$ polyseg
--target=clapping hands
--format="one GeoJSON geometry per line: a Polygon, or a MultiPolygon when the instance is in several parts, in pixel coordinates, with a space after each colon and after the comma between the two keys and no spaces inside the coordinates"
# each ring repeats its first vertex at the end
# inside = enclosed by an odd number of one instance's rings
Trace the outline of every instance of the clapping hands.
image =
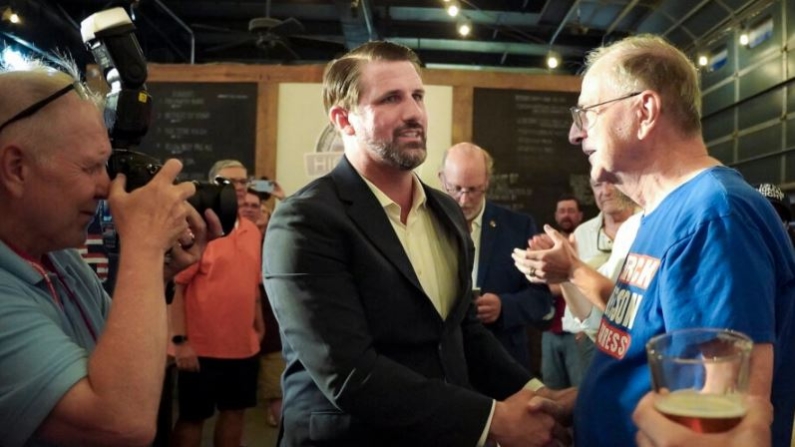
{"type": "Polygon", "coordinates": [[[573,243],[549,225],[544,225],[545,234],[534,236],[528,243],[527,250],[515,249],[512,255],[517,269],[521,271],[530,282],[536,283],[557,284],[569,280],[571,273],[576,267],[580,261],[573,243]]]}

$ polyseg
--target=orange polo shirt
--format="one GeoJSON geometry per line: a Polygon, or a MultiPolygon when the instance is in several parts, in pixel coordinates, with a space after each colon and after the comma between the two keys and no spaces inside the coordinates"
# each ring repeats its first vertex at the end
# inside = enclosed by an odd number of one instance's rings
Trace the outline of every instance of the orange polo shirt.
{"type": "Polygon", "coordinates": [[[198,356],[205,357],[235,359],[251,357],[259,351],[259,343],[254,327],[258,286],[261,281],[262,240],[260,230],[248,219],[238,219],[236,228],[228,235],[209,242],[200,261],[177,275],[174,282],[185,285],[185,307],[186,333],[192,347],[198,356]]]}

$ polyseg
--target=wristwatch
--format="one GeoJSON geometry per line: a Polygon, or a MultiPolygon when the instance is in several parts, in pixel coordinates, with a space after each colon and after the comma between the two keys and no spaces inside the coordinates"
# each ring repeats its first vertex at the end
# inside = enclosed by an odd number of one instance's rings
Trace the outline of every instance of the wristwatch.
{"type": "Polygon", "coordinates": [[[171,340],[174,345],[180,345],[187,341],[188,337],[184,335],[174,335],[171,340]]]}

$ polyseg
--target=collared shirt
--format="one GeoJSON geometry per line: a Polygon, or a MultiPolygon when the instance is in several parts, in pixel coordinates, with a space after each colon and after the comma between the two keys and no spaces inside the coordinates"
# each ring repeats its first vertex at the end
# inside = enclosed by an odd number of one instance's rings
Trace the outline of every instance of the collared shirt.
{"type": "Polygon", "coordinates": [[[485,208],[485,198],[484,198],[480,212],[470,224],[470,234],[474,244],[475,249],[474,256],[474,263],[472,273],[472,284],[478,287],[480,286],[477,281],[479,269],[479,260],[481,241],[481,233],[483,216],[485,208]]]}
{"type": "Polygon", "coordinates": [[[445,230],[441,223],[427,207],[427,198],[419,179],[413,174],[413,194],[411,208],[404,224],[400,221],[401,207],[368,180],[362,177],[383,208],[414,269],[421,286],[442,318],[446,318],[453,305],[458,292],[457,280],[458,262],[456,254],[454,237],[445,230]]]}
{"type": "Polygon", "coordinates": [[[578,257],[596,269],[607,260],[609,256],[609,252],[612,248],[612,240],[604,231],[604,226],[603,222],[604,216],[600,211],[597,216],[579,225],[573,233],[577,244],[577,249],[578,257]],[[608,250],[606,253],[601,250],[608,250]]]}
{"type": "MultiPolygon", "coordinates": [[[[604,231],[603,221],[604,217],[601,211],[597,216],[579,225],[574,232],[574,237],[576,241],[578,257],[594,268],[597,269],[606,262],[611,253],[600,251],[600,239],[612,250],[613,241],[604,231]]],[[[577,333],[590,329],[575,317],[567,306],[562,317],[562,328],[564,332],[573,333],[577,333]]]]}
{"type": "MultiPolygon", "coordinates": [[[[458,293],[456,283],[458,260],[455,254],[455,242],[453,236],[447,233],[438,220],[427,207],[427,198],[418,178],[414,174],[412,205],[404,225],[400,220],[401,208],[391,199],[366,178],[362,177],[385,211],[413,267],[424,290],[441,316],[445,319],[458,293]]],[[[485,443],[492,422],[496,401],[493,401],[489,417],[476,447],[482,447],[485,443]]],[[[472,234],[477,233],[475,259],[476,267],[480,243],[480,231],[473,231],[481,227],[484,206],[472,226],[472,234]]],[[[534,391],[542,387],[543,383],[533,378],[525,387],[534,391]]],[[[473,278],[477,275],[475,266],[473,278]]]]}
{"type": "MultiPolygon", "coordinates": [[[[262,235],[254,223],[246,219],[238,219],[233,230],[227,236],[213,240],[207,246],[199,262],[193,264],[175,276],[174,283],[184,285],[184,310],[187,323],[186,333],[196,354],[203,357],[234,359],[248,358],[256,354],[261,346],[253,326],[258,308],[255,304],[258,294],[258,285],[261,281],[262,235]]],[[[168,348],[173,353],[173,345],[168,348]]]]}
{"type": "Polygon", "coordinates": [[[111,306],[110,299],[104,291],[100,281],[75,250],[62,250],[48,253],[49,263],[48,270],[13,251],[7,244],[0,242],[0,324],[0,369],[3,375],[3,388],[0,392],[0,444],[7,447],[51,445],[35,439],[33,434],[67,392],[78,382],[88,375],[88,359],[103,329],[111,306]]]}
{"type": "MultiPolygon", "coordinates": [[[[616,233],[615,238],[611,242],[612,251],[608,260],[597,268],[597,271],[615,283],[617,280],[636,235],[640,227],[642,212],[637,212],[622,223],[616,233]]],[[[575,332],[584,331],[593,341],[601,323],[602,313],[595,305],[586,319],[582,320],[572,315],[572,327],[576,328],[575,332]]]]}

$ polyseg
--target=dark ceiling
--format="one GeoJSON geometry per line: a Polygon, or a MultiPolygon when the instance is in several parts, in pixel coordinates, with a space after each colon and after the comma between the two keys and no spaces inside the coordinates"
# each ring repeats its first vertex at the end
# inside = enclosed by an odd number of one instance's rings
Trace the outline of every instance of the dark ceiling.
{"type": "Polygon", "coordinates": [[[563,62],[557,71],[574,74],[581,68],[584,52],[598,45],[630,34],[645,32],[663,35],[686,51],[704,45],[773,2],[768,0],[458,0],[462,11],[457,20],[446,14],[444,0],[264,0],[258,1],[160,0],[118,1],[96,0],[0,0],[0,12],[7,7],[19,12],[24,21],[17,26],[4,19],[0,24],[0,36],[8,43],[26,41],[43,50],[67,49],[83,64],[89,56],[81,50],[78,22],[94,12],[114,6],[122,6],[133,14],[141,45],[149,61],[175,63],[312,63],[325,62],[365,41],[383,39],[402,43],[416,50],[427,66],[545,70],[545,58],[550,49],[560,54],[563,62]],[[456,24],[462,17],[472,22],[472,32],[466,39],[457,35],[456,24]],[[249,30],[252,19],[266,16],[273,20],[258,21],[259,29],[249,30]]]}

